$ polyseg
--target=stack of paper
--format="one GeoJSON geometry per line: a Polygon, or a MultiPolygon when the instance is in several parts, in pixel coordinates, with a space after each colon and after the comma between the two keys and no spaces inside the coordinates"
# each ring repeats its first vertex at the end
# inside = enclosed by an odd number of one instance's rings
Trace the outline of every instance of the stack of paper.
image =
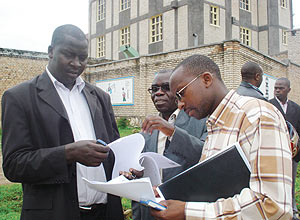
{"type": "Polygon", "coordinates": [[[142,200],[151,200],[156,201],[154,193],[149,178],[143,178],[139,179],[129,180],[123,176],[120,176],[116,178],[111,180],[112,181],[104,182],[90,181],[84,178],[83,178],[87,183],[87,185],[93,189],[103,192],[104,192],[123,197],[139,202],[142,200]]]}

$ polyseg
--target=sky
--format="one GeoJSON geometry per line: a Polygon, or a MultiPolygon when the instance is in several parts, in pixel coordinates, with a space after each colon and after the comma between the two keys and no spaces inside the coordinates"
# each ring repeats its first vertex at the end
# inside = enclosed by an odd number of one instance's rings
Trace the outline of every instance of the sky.
{"type": "MultiPolygon", "coordinates": [[[[50,42],[52,34],[55,28],[63,24],[73,24],[79,27],[86,33],[88,33],[88,0],[17,0],[19,1],[11,0],[0,0],[0,47],[6,48],[35,51],[46,52],[50,42]]],[[[294,16],[294,28],[300,28],[300,0],[293,0],[294,16]]]]}

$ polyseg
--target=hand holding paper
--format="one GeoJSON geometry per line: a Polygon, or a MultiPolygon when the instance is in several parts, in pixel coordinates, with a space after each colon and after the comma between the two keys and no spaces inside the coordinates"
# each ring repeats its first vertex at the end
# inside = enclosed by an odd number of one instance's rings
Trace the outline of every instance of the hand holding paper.
{"type": "Polygon", "coordinates": [[[161,179],[159,169],[164,168],[168,168],[175,167],[180,165],[164,156],[157,153],[151,152],[141,153],[144,147],[145,142],[144,137],[140,134],[136,133],[119,139],[107,145],[114,151],[115,157],[115,163],[113,171],[112,178],[118,177],[120,171],[129,171],[130,168],[140,171],[145,168],[144,173],[144,177],[150,177],[152,185],[157,185],[161,183],[161,179]]]}

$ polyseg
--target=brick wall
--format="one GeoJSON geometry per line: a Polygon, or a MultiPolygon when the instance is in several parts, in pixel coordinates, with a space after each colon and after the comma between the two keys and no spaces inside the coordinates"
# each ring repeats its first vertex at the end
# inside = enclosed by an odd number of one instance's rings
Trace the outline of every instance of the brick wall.
{"type": "Polygon", "coordinates": [[[289,98],[300,104],[300,90],[299,86],[300,80],[300,67],[294,64],[288,65],[241,44],[237,41],[225,41],[225,42],[181,50],[177,50],[170,52],[144,56],[137,58],[133,58],[126,60],[115,61],[92,65],[88,67],[84,76],[88,80],[92,83],[99,80],[119,78],[120,77],[134,76],[134,105],[130,106],[114,106],[115,116],[122,117],[135,118],[134,122],[141,121],[147,114],[157,114],[147,90],[150,86],[154,77],[154,73],[162,69],[172,69],[181,61],[187,57],[194,54],[201,54],[209,56],[217,63],[220,68],[223,80],[229,89],[235,89],[241,82],[240,70],[243,64],[250,60],[259,63],[262,67],[264,72],[275,77],[288,77],[292,82],[292,91],[289,98]]]}
{"type": "MultiPolygon", "coordinates": [[[[19,50],[8,49],[4,48],[0,48],[0,94],[1,100],[4,91],[22,82],[30,79],[39,74],[43,72],[48,61],[47,54],[38,52],[19,50]]],[[[1,120],[1,114],[0,117],[1,120]]]]}
{"type": "MultiPolygon", "coordinates": [[[[220,67],[222,78],[229,89],[235,89],[241,81],[240,70],[243,64],[250,60],[259,63],[262,67],[265,73],[277,77],[286,77],[290,79],[292,89],[289,98],[300,104],[300,89],[298,85],[300,84],[300,66],[292,63],[285,64],[271,57],[240,44],[239,41],[226,41],[221,43],[180,50],[176,50],[168,53],[162,53],[144,56],[117,61],[106,61],[101,63],[94,60],[90,62],[83,76],[88,81],[94,83],[99,80],[110,79],[132,76],[134,77],[134,105],[124,106],[113,106],[116,117],[125,117],[132,118],[133,123],[139,125],[145,116],[157,113],[154,107],[149,94],[147,90],[150,86],[154,77],[154,73],[162,69],[172,69],[180,62],[187,57],[194,54],[201,54],[206,55],[213,59],[220,67]]],[[[42,73],[47,63],[47,54],[34,52],[4,49],[0,49],[0,93],[1,97],[5,90],[21,82],[32,78],[36,75],[42,73]]]]}
{"type": "Polygon", "coordinates": [[[296,29],[289,32],[288,33],[288,42],[289,58],[291,61],[292,62],[296,63],[300,65],[300,55],[299,57],[300,49],[300,29],[296,29]]]}

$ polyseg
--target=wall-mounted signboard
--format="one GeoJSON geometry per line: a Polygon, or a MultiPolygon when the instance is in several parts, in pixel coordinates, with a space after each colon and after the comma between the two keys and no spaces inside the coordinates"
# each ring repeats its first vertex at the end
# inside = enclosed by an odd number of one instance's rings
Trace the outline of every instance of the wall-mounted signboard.
{"type": "Polygon", "coordinates": [[[268,100],[274,98],[274,89],[275,83],[277,79],[276,77],[266,74],[263,74],[263,80],[261,86],[259,88],[264,94],[264,98],[265,96],[268,100]]]}
{"type": "Polygon", "coordinates": [[[134,77],[121,77],[123,78],[108,79],[104,80],[96,81],[96,86],[97,86],[106,92],[110,95],[112,104],[113,106],[124,105],[133,105],[134,103],[133,94],[134,96],[134,77]]]}

